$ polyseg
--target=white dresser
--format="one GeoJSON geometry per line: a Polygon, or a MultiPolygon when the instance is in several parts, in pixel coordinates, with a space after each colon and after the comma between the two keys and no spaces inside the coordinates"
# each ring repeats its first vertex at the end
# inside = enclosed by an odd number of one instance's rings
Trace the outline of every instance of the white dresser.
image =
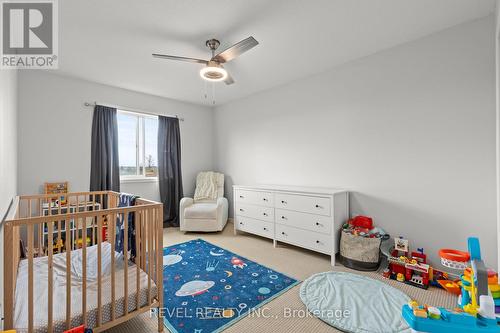
{"type": "Polygon", "coordinates": [[[254,186],[244,186],[234,185],[233,190],[234,218],[235,233],[242,231],[273,239],[275,247],[278,241],[287,243],[311,250],[331,255],[331,263],[335,266],[335,255],[338,251],[341,226],[349,219],[349,195],[347,191],[341,189],[315,188],[291,186],[260,185],[254,186]]]}

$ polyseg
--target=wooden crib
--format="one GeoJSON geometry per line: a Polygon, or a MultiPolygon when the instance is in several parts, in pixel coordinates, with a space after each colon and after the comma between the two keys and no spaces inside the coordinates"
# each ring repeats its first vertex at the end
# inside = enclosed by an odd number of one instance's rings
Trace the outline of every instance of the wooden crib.
{"type": "MultiPolygon", "coordinates": [[[[144,199],[136,199],[134,207],[119,207],[120,194],[112,191],[35,195],[17,197],[14,203],[14,218],[4,222],[4,329],[14,329],[29,332],[60,332],[81,325],[92,328],[96,333],[121,323],[149,310],[162,307],[163,289],[162,283],[163,249],[162,204],[144,199]],[[125,235],[129,234],[129,228],[135,228],[135,254],[132,258],[132,251],[115,252],[117,229],[125,235]],[[129,217],[133,224],[129,225],[129,217]]],[[[127,236],[120,243],[125,250],[131,247],[127,236]]],[[[158,315],[158,332],[163,331],[163,320],[158,315]]]]}

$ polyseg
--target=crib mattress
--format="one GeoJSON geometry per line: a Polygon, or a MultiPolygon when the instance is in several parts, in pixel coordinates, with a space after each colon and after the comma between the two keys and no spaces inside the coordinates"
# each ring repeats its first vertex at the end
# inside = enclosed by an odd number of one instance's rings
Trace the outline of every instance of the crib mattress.
{"type": "MultiPolygon", "coordinates": [[[[102,324],[111,321],[111,309],[112,305],[111,294],[111,258],[112,252],[115,257],[115,319],[124,314],[124,280],[123,255],[111,250],[111,244],[104,242],[102,246],[102,324]]],[[[34,332],[47,332],[48,306],[48,257],[34,258],[34,332]]],[[[66,253],[53,255],[53,324],[54,332],[62,332],[66,330],[66,253]]],[[[19,265],[15,295],[14,327],[20,332],[27,332],[28,324],[28,265],[27,260],[22,260],[19,265]]],[[[82,250],[76,250],[71,252],[71,319],[72,327],[81,325],[83,321],[82,310],[82,250]]],[[[87,247],[87,327],[94,328],[97,324],[97,298],[98,293],[97,272],[97,246],[87,247]]],[[[136,309],[137,297],[137,266],[131,263],[128,267],[128,311],[130,312],[136,309]]],[[[148,275],[140,269],[140,283],[139,302],[141,307],[148,304],[148,275]]],[[[151,280],[151,298],[156,297],[157,293],[156,285],[151,280]]]]}

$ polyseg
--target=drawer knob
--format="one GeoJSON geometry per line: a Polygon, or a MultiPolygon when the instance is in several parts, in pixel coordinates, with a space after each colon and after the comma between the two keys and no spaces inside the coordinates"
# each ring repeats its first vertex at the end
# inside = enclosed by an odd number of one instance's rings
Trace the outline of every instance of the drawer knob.
{"type": "Polygon", "coordinates": [[[264,216],[268,216],[268,214],[264,212],[263,215],[264,216]]]}
{"type": "Polygon", "coordinates": [[[319,226],[322,225],[318,222],[316,222],[316,226],[319,226]]]}
{"type": "Polygon", "coordinates": [[[319,244],[321,242],[318,240],[316,240],[316,243],[319,244]]]}
{"type": "Polygon", "coordinates": [[[320,205],[316,204],[315,206],[316,208],[320,208],[320,205]]]}
{"type": "Polygon", "coordinates": [[[263,229],[263,230],[267,231],[268,230],[265,226],[263,229]]]}
{"type": "Polygon", "coordinates": [[[238,223],[241,225],[243,225],[243,222],[238,223]]]}
{"type": "Polygon", "coordinates": [[[283,204],[287,204],[287,202],[283,200],[280,202],[283,204]]]}
{"type": "Polygon", "coordinates": [[[241,195],[238,197],[243,198],[245,197],[241,195]]]}
{"type": "Polygon", "coordinates": [[[286,235],[286,233],[285,232],[281,232],[282,235],[286,235]]]}
{"type": "Polygon", "coordinates": [[[245,209],[241,209],[240,207],[239,211],[243,212],[244,210],[245,209]]]}
{"type": "Polygon", "coordinates": [[[281,219],[286,219],[286,217],[285,216],[281,216],[281,219]]]}
{"type": "Polygon", "coordinates": [[[266,198],[262,198],[264,199],[262,200],[267,202],[269,200],[266,198]]]}

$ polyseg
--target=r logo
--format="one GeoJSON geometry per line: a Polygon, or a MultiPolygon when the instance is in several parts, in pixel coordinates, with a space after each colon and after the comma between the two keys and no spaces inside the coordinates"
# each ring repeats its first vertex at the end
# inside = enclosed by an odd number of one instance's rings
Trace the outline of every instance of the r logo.
{"type": "Polygon", "coordinates": [[[49,1],[45,2],[2,2],[3,54],[36,54],[40,55],[53,53],[53,3],[49,1]]]}

